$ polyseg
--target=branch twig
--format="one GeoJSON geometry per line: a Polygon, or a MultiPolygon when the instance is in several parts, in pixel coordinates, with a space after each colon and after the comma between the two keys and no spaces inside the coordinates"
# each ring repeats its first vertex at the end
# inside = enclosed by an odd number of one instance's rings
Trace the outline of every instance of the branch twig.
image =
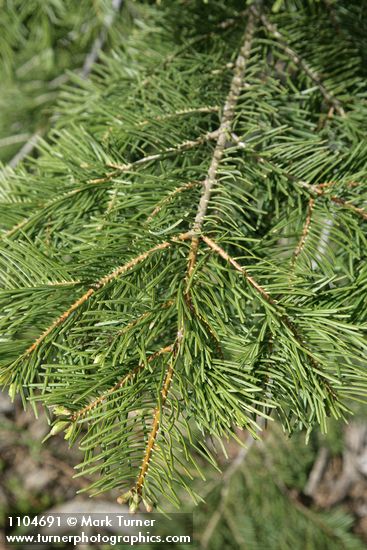
{"type": "Polygon", "coordinates": [[[182,338],[182,334],[178,333],[175,343],[171,348],[172,356],[167,368],[165,377],[161,392],[161,400],[154,413],[152,426],[149,435],[146,449],[141,467],[134,490],[137,495],[141,496],[145,480],[149,467],[149,465],[156,442],[160,424],[161,412],[166,402],[171,385],[174,372],[174,362],[177,355],[182,338]]]}
{"type": "Polygon", "coordinates": [[[345,117],[345,112],[339,100],[326,88],[317,72],[312,69],[304,59],[295,51],[291,48],[284,37],[279,31],[276,25],[271,23],[263,13],[260,17],[262,22],[269,33],[275,37],[285,52],[294,63],[300,67],[309,78],[313,81],[320,91],[327,103],[332,106],[341,117],[345,117]]]}
{"type": "Polygon", "coordinates": [[[205,134],[194,140],[188,140],[181,143],[174,147],[171,147],[152,155],[145,156],[133,162],[124,164],[112,163],[107,163],[106,166],[116,170],[113,172],[108,174],[103,178],[89,180],[90,183],[95,183],[105,181],[122,172],[127,172],[134,168],[147,163],[161,159],[172,154],[179,153],[192,149],[216,138],[217,136],[217,131],[212,132],[208,132],[205,134]]]}
{"type": "Polygon", "coordinates": [[[302,252],[305,245],[306,241],[310,228],[312,217],[313,209],[315,204],[315,200],[312,196],[309,200],[306,217],[303,227],[301,235],[295,250],[294,251],[292,259],[291,266],[294,267],[297,260],[299,256],[302,252]]]}
{"type": "Polygon", "coordinates": [[[57,327],[64,323],[70,316],[74,312],[83,304],[97,291],[121,275],[127,272],[150,256],[150,255],[159,250],[163,250],[170,247],[173,243],[183,241],[190,238],[191,234],[187,233],[183,233],[174,237],[169,241],[162,242],[127,262],[99,280],[80,297],[43,332],[25,352],[24,355],[28,355],[35,351],[46,337],[57,327]]]}
{"type": "MultiPolygon", "coordinates": [[[[201,238],[209,247],[225,260],[229,262],[236,270],[243,274],[251,286],[269,303],[278,310],[282,322],[291,332],[298,345],[308,357],[311,365],[315,370],[320,370],[318,362],[304,341],[303,335],[299,331],[291,319],[280,307],[277,301],[260,285],[257,282],[253,277],[248,274],[247,270],[243,267],[217,244],[213,240],[202,234],[201,238]]],[[[329,393],[335,398],[336,396],[335,392],[327,380],[323,377],[323,381],[329,393]]]]}
{"type": "MultiPolygon", "coordinates": [[[[109,396],[119,389],[120,389],[132,378],[140,371],[144,369],[146,365],[145,363],[140,363],[127,374],[112,387],[104,393],[95,399],[90,403],[84,407],[77,411],[72,414],[70,418],[70,422],[75,422],[81,418],[83,418],[91,411],[106,400],[109,396]]],[[[150,363],[155,359],[161,355],[172,351],[173,347],[174,346],[170,345],[163,348],[152,354],[147,358],[147,362],[150,363]]]]}
{"type": "Polygon", "coordinates": [[[201,238],[208,246],[225,260],[231,264],[235,269],[243,274],[252,287],[256,289],[266,301],[273,305],[276,305],[276,302],[262,286],[258,284],[256,280],[250,275],[244,267],[243,267],[215,242],[207,236],[203,235],[202,234],[201,238]]]}
{"type": "Polygon", "coordinates": [[[255,16],[254,11],[250,9],[247,25],[244,36],[243,44],[237,57],[235,64],[234,73],[224,107],[220,125],[217,132],[217,140],[216,145],[204,184],[203,192],[201,196],[192,230],[194,234],[191,245],[187,278],[190,278],[193,271],[196,259],[199,241],[199,237],[204,220],[213,188],[217,181],[217,171],[225,150],[228,137],[230,134],[237,104],[243,84],[244,75],[248,59],[250,55],[253,37],[255,30],[255,16]]]}

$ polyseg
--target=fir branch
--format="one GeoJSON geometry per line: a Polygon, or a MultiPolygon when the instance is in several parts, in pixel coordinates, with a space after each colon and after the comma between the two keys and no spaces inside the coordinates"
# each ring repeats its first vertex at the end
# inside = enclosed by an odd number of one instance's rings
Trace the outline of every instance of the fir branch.
{"type": "Polygon", "coordinates": [[[340,206],[353,212],[364,219],[365,220],[367,220],[367,212],[364,208],[357,207],[350,202],[345,200],[345,199],[335,196],[330,196],[330,200],[336,204],[340,206]]]}
{"type": "Polygon", "coordinates": [[[172,244],[189,239],[191,235],[188,232],[171,238],[171,240],[163,242],[140,254],[126,263],[119,267],[109,274],[103,277],[95,283],[63,313],[45,330],[25,352],[24,355],[29,355],[36,350],[39,346],[51,332],[65,322],[70,316],[74,312],[82,305],[89,300],[93,294],[121,275],[127,272],[158,250],[163,250],[170,247],[172,244]]]}
{"type": "MultiPolygon", "coordinates": [[[[124,164],[112,163],[107,163],[107,167],[116,169],[117,172],[112,175],[121,172],[127,172],[141,165],[161,159],[172,154],[178,154],[197,147],[209,141],[216,139],[218,134],[218,130],[213,132],[209,132],[202,136],[193,140],[187,140],[177,145],[177,146],[168,148],[158,153],[146,156],[131,163],[124,164]]],[[[91,183],[95,182],[97,180],[92,180],[91,183]]]]}
{"type": "Polygon", "coordinates": [[[175,342],[170,351],[172,356],[168,364],[163,385],[161,391],[160,402],[154,412],[153,420],[148,439],[144,456],[138,477],[133,492],[141,497],[146,476],[148,472],[150,463],[155,446],[160,426],[162,411],[165,405],[172,382],[174,371],[174,362],[177,356],[181,342],[183,337],[183,333],[179,331],[175,342]]]}
{"type": "MultiPolygon", "coordinates": [[[[249,283],[267,302],[277,309],[281,322],[290,330],[299,346],[307,355],[312,366],[316,371],[320,370],[318,362],[306,344],[303,336],[299,331],[294,322],[289,317],[274,298],[260,285],[257,282],[253,277],[248,274],[247,270],[243,267],[214,241],[205,235],[201,235],[201,239],[215,252],[230,264],[238,271],[243,274],[249,283]]],[[[336,393],[330,385],[328,381],[324,379],[324,383],[330,395],[334,398],[336,398],[336,393]]]]}
{"type": "Polygon", "coordinates": [[[209,247],[226,261],[232,265],[235,269],[243,274],[251,286],[268,302],[275,307],[277,302],[276,302],[262,286],[258,284],[256,280],[234,259],[222,248],[215,242],[212,239],[205,235],[201,235],[201,238],[209,247]]]}
{"type": "Polygon", "coordinates": [[[89,412],[93,410],[98,406],[106,401],[110,395],[114,393],[125,385],[132,378],[139,372],[145,368],[147,364],[151,363],[158,357],[163,354],[171,352],[173,350],[173,346],[169,345],[151,354],[147,358],[147,363],[143,362],[139,364],[127,374],[112,387],[104,393],[95,399],[90,403],[84,407],[73,413],[70,417],[70,422],[76,422],[81,419],[85,417],[89,412]]]}
{"type": "MultiPolygon", "coordinates": [[[[253,36],[255,31],[255,14],[250,10],[242,45],[234,66],[234,72],[227,97],[224,106],[220,124],[216,133],[216,144],[208,171],[204,182],[204,186],[191,232],[192,236],[188,259],[188,265],[186,279],[190,280],[195,265],[199,243],[199,237],[206,214],[213,187],[217,179],[217,171],[225,150],[227,140],[230,134],[237,104],[242,88],[244,75],[251,50],[253,36]]],[[[157,409],[154,418],[153,427],[148,444],[146,453],[136,487],[136,491],[140,495],[157,434],[159,422],[160,409],[157,409]]],[[[166,380],[162,393],[165,402],[171,382],[173,374],[173,362],[167,371],[166,380]]],[[[205,325],[209,330],[209,334],[213,336],[220,354],[223,355],[221,347],[210,326],[205,320],[205,325]]],[[[193,307],[191,299],[186,289],[185,299],[190,309],[197,316],[197,312],[193,307]]],[[[178,340],[184,336],[183,328],[178,327],[178,340]]]]}
{"type": "Polygon", "coordinates": [[[188,278],[190,278],[194,269],[199,241],[198,236],[202,229],[213,187],[216,183],[217,179],[217,170],[222,159],[228,138],[230,134],[233,121],[238,100],[242,89],[244,76],[248,59],[250,55],[253,37],[255,30],[255,22],[256,18],[253,9],[250,9],[247,25],[244,36],[243,43],[235,63],[234,72],[229,91],[224,106],[220,125],[217,131],[217,139],[216,144],[206,178],[204,182],[204,188],[199,203],[197,212],[192,229],[194,235],[192,239],[189,257],[188,272],[188,278]]]}
{"type": "MultiPolygon", "coordinates": [[[[339,206],[353,212],[364,219],[367,219],[367,211],[361,207],[357,207],[343,198],[328,194],[328,188],[337,183],[333,181],[325,183],[316,184],[312,184],[304,180],[299,179],[290,172],[279,167],[267,157],[262,156],[253,151],[248,151],[250,155],[257,159],[258,162],[262,164],[269,164],[273,169],[292,183],[297,186],[308,191],[312,197],[321,197],[323,196],[339,206]]],[[[352,181],[347,183],[347,187],[354,187],[360,184],[356,182],[352,181]]],[[[244,144],[243,144],[237,139],[236,143],[242,149],[244,144]]]]}
{"type": "Polygon", "coordinates": [[[279,31],[276,25],[270,22],[265,14],[260,15],[263,24],[269,33],[273,35],[278,41],[282,48],[292,61],[302,69],[305,73],[315,84],[319,89],[324,98],[335,110],[339,116],[343,117],[346,115],[343,107],[339,100],[328,90],[323,83],[321,78],[297,52],[291,48],[284,37],[279,31]]]}
{"type": "MultiPolygon", "coordinates": [[[[353,212],[367,221],[367,211],[364,209],[356,206],[350,202],[342,198],[335,195],[329,195],[327,190],[334,182],[330,182],[326,184],[320,184],[314,185],[309,187],[310,190],[315,191],[318,196],[324,196],[329,199],[334,203],[338,205],[343,208],[347,209],[353,212]]],[[[349,182],[348,186],[352,185],[349,182]]],[[[353,186],[355,182],[352,182],[353,186]]]]}
{"type": "Polygon", "coordinates": [[[203,184],[199,181],[192,181],[184,184],[176,188],[172,191],[158,203],[152,212],[147,219],[145,223],[150,223],[157,214],[161,211],[164,206],[170,202],[179,194],[186,191],[203,184]]]}
{"type": "Polygon", "coordinates": [[[142,121],[138,123],[138,127],[145,126],[149,124],[153,121],[158,121],[156,122],[165,121],[171,119],[175,119],[178,117],[195,114],[219,112],[219,106],[203,106],[205,107],[200,107],[183,109],[162,115],[159,115],[151,119],[147,119],[142,121]]]}
{"type": "Polygon", "coordinates": [[[292,258],[291,264],[292,268],[296,265],[295,264],[305,245],[306,241],[310,228],[312,217],[312,215],[315,203],[315,200],[312,196],[309,200],[308,204],[306,217],[301,234],[301,236],[295,249],[292,258]]]}
{"type": "Polygon", "coordinates": [[[363,362],[365,313],[360,313],[366,274],[361,265],[365,237],[360,219],[365,220],[365,149],[360,123],[365,111],[358,57],[341,39],[341,47],[330,45],[334,57],[327,58],[324,47],[332,32],[327,15],[320,23],[320,32],[305,59],[298,56],[315,18],[297,2],[300,12],[295,19],[287,1],[282,9],[282,35],[257,40],[259,12],[252,6],[245,21],[234,10],[235,4],[213,0],[209,7],[189,1],[177,24],[178,3],[169,1],[162,11],[145,2],[140,9],[147,14],[125,45],[101,63],[94,79],[64,91],[60,104],[60,131],[31,167],[10,174],[1,193],[3,236],[0,253],[1,305],[0,331],[4,333],[4,355],[0,363],[0,376],[13,392],[39,388],[44,405],[69,407],[67,436],[73,444],[82,430],[83,472],[102,474],[94,483],[94,492],[125,486],[135,506],[142,498],[157,502],[161,490],[176,500],[174,484],[185,487],[183,458],[194,466],[197,446],[205,445],[204,434],[221,439],[236,433],[236,426],[255,431],[257,418],[275,410],[288,433],[303,425],[309,431],[317,422],[325,429],[327,415],[345,416],[346,406],[339,398],[362,397],[366,390],[363,362]],[[317,256],[312,236],[330,214],[337,221],[332,228],[330,253],[321,259],[322,277],[311,268],[317,256]],[[327,127],[318,127],[314,90],[323,103],[339,93],[349,117],[332,117],[336,107],[331,104],[327,127]],[[286,57],[277,43],[290,35],[288,60],[273,71],[268,55],[286,57]],[[289,284],[289,257],[294,264],[307,247],[307,260],[289,284]],[[210,13],[210,33],[203,32],[202,14],[210,13]],[[294,240],[280,237],[294,235],[299,223],[303,226],[294,240]],[[168,234],[163,242],[153,235],[168,234]],[[155,356],[154,368],[145,368],[155,356]],[[149,87],[143,82],[153,74],[149,87]],[[304,79],[313,83],[305,90],[304,79]]]}

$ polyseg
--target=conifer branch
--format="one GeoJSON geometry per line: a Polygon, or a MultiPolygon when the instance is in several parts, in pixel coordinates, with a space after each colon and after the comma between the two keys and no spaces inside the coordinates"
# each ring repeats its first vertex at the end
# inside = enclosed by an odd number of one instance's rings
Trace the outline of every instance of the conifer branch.
{"type": "MultiPolygon", "coordinates": [[[[140,371],[144,369],[147,363],[141,362],[120,380],[112,387],[104,393],[95,399],[90,403],[84,407],[73,413],[70,417],[70,422],[75,422],[84,417],[91,411],[99,405],[107,400],[110,395],[114,393],[121,388],[140,371]]],[[[174,346],[171,345],[164,347],[152,354],[147,357],[147,362],[149,364],[155,360],[158,357],[163,354],[171,352],[174,346]]]]}
{"type": "Polygon", "coordinates": [[[291,264],[293,268],[297,260],[303,249],[305,245],[306,241],[310,228],[312,217],[312,215],[315,203],[315,200],[312,196],[309,200],[305,222],[302,229],[301,236],[295,249],[293,255],[291,264]]]}
{"type": "MultiPolygon", "coordinates": [[[[350,210],[359,216],[366,220],[367,220],[367,211],[361,207],[357,207],[350,202],[342,198],[335,195],[330,195],[327,193],[327,189],[331,184],[332,182],[325,184],[320,184],[312,186],[310,184],[310,188],[315,191],[318,196],[324,196],[329,199],[336,204],[343,208],[350,210]]],[[[347,185],[350,186],[356,183],[352,182],[347,185]]]]}
{"type": "Polygon", "coordinates": [[[247,270],[244,268],[234,259],[222,248],[215,242],[206,235],[201,235],[201,238],[209,247],[226,261],[230,263],[235,269],[243,274],[249,283],[256,291],[260,293],[263,298],[272,305],[276,305],[276,302],[262,286],[258,284],[256,280],[252,276],[248,274],[247,270]]]}
{"type": "Polygon", "coordinates": [[[144,164],[164,158],[166,156],[173,154],[177,154],[197,147],[211,140],[216,139],[217,135],[217,131],[212,132],[208,132],[202,136],[196,139],[192,140],[187,140],[181,143],[176,146],[168,148],[158,153],[146,156],[131,163],[123,164],[111,163],[107,163],[107,167],[116,169],[119,172],[125,172],[129,171],[134,168],[144,164]]]}
{"type": "Polygon", "coordinates": [[[153,219],[153,217],[157,215],[167,203],[171,202],[174,198],[174,197],[183,192],[198,186],[203,183],[199,181],[192,181],[184,184],[176,188],[160,201],[149,216],[146,221],[146,223],[150,223],[153,219]]]}
{"type": "Polygon", "coordinates": [[[336,196],[330,196],[330,200],[336,204],[346,209],[350,210],[365,220],[367,220],[367,212],[364,208],[357,207],[350,202],[346,200],[336,196]]]}
{"type": "Polygon", "coordinates": [[[192,274],[196,260],[199,241],[198,236],[200,234],[211,196],[212,190],[217,181],[217,171],[225,150],[227,140],[230,134],[237,104],[242,88],[244,75],[251,50],[252,42],[255,29],[255,16],[254,11],[250,9],[247,25],[244,36],[243,43],[235,63],[234,72],[229,91],[224,106],[220,125],[217,132],[217,141],[205,181],[203,190],[198,207],[192,230],[194,234],[192,239],[189,257],[188,274],[188,279],[192,274]]]}
{"type": "Polygon", "coordinates": [[[244,20],[232,1],[212,0],[209,6],[179,0],[158,11],[152,2],[139,2],[126,47],[116,47],[114,56],[105,56],[95,78],[64,91],[60,103],[60,132],[33,166],[9,174],[2,191],[1,278],[2,285],[0,322],[5,350],[0,363],[0,380],[24,398],[37,386],[40,401],[61,417],[50,432],[64,431],[73,445],[82,430],[83,472],[102,474],[92,483],[95,493],[122,486],[132,507],[158,501],[161,489],[176,499],[174,483],[186,489],[184,460],[194,465],[198,446],[212,463],[204,437],[227,438],[241,425],[253,430],[257,417],[276,411],[285,431],[326,425],[327,415],[345,417],[348,410],[342,399],[362,398],[367,388],[362,366],[365,316],[361,306],[366,275],[363,264],[364,225],[357,222],[366,220],[364,146],[359,122],[364,111],[359,49],[341,27],[338,43],[331,43],[334,30],[325,9],[308,57],[304,45],[323,6],[319,3],[315,13],[297,0],[281,1],[281,31],[259,12],[260,1],[249,2],[244,20]],[[323,215],[321,242],[334,237],[329,256],[313,241],[323,215]],[[281,234],[293,235],[291,248],[285,257],[281,234]],[[306,255],[308,260],[293,278],[292,267],[306,255]],[[289,212],[302,202],[301,221],[289,212]],[[208,28],[203,29],[201,14],[210,14],[208,28]],[[351,97],[351,116],[342,117],[351,97]],[[269,57],[279,59],[274,69],[268,65],[269,57]],[[314,262],[325,273],[315,277],[314,262]],[[330,40],[330,57],[324,52],[330,40]]]}
{"type": "Polygon", "coordinates": [[[145,126],[153,121],[164,121],[170,119],[188,115],[206,113],[210,113],[219,112],[219,107],[214,105],[215,106],[208,106],[192,108],[182,109],[174,112],[156,116],[151,119],[147,119],[142,121],[138,123],[138,126],[145,126]]]}
{"type": "Polygon", "coordinates": [[[175,243],[189,239],[191,235],[190,233],[184,233],[171,238],[171,240],[163,242],[140,254],[126,263],[119,267],[109,274],[103,277],[94,284],[48,327],[25,352],[24,355],[29,355],[36,350],[39,346],[52,331],[66,321],[71,315],[76,310],[87,301],[88,301],[93,294],[121,275],[127,272],[138,264],[147,259],[150,255],[159,250],[163,250],[170,247],[172,243],[175,243]]]}
{"type": "MultiPolygon", "coordinates": [[[[0,240],[4,238],[8,238],[27,225],[38,218],[42,220],[44,215],[46,215],[47,209],[72,197],[78,194],[89,190],[89,185],[84,187],[80,187],[64,193],[54,198],[49,201],[42,203],[37,206],[37,211],[30,216],[25,218],[21,221],[16,224],[0,236],[0,240]]],[[[105,182],[93,182],[98,185],[105,182]]]]}
{"type": "MultiPolygon", "coordinates": [[[[270,295],[264,288],[259,285],[253,277],[248,274],[247,270],[243,267],[215,242],[205,235],[201,235],[201,239],[215,252],[234,267],[238,271],[243,274],[251,286],[260,293],[265,300],[278,310],[280,317],[280,319],[286,327],[290,330],[301,349],[306,353],[309,358],[310,363],[314,368],[319,370],[319,366],[317,361],[305,343],[304,339],[297,328],[294,323],[284,311],[280,309],[277,301],[273,298],[270,295]]],[[[326,379],[324,379],[325,386],[331,395],[335,398],[336,394],[326,379]]]]}
{"type": "Polygon", "coordinates": [[[172,357],[168,364],[163,385],[161,391],[161,396],[160,403],[155,410],[151,429],[149,434],[146,448],[143,460],[134,490],[137,495],[141,496],[146,476],[148,472],[149,466],[155,446],[160,426],[162,411],[165,405],[172,382],[174,371],[174,363],[183,335],[179,330],[175,343],[171,348],[172,357]]]}
{"type": "MultiPolygon", "coordinates": [[[[338,182],[331,182],[316,184],[312,184],[306,181],[299,179],[288,171],[278,167],[276,164],[266,157],[259,155],[253,151],[248,152],[259,162],[262,164],[268,163],[275,170],[293,184],[308,191],[312,197],[319,197],[323,196],[343,208],[349,209],[363,219],[367,219],[367,211],[361,207],[357,207],[350,202],[335,195],[329,195],[327,191],[329,187],[336,184],[338,182]]],[[[347,187],[354,187],[359,185],[359,182],[352,181],[347,183],[347,187]]],[[[236,143],[241,147],[240,141],[236,143]]]]}
{"type": "Polygon", "coordinates": [[[273,35],[291,60],[302,69],[305,73],[315,84],[319,89],[324,98],[328,104],[331,104],[340,117],[345,117],[345,112],[343,107],[339,100],[326,88],[317,72],[312,69],[304,59],[294,50],[289,45],[284,37],[279,31],[276,25],[271,23],[266,16],[262,13],[261,18],[262,22],[269,33],[273,35]]]}
{"type": "Polygon", "coordinates": [[[178,154],[185,151],[195,148],[207,142],[216,138],[217,132],[209,132],[199,138],[192,140],[187,140],[174,147],[167,148],[167,149],[158,153],[146,156],[133,162],[124,164],[112,163],[107,163],[106,166],[115,170],[102,177],[94,179],[88,180],[88,183],[94,184],[107,182],[121,173],[129,172],[140,166],[150,162],[153,162],[174,154],[178,154]]]}

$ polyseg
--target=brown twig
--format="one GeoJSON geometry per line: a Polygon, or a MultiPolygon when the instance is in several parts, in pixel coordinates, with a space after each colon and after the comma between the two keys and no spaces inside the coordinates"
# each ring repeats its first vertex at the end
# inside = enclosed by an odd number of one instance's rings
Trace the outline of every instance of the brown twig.
{"type": "MultiPolygon", "coordinates": [[[[266,157],[261,156],[254,151],[246,151],[260,163],[264,164],[268,163],[271,167],[293,184],[309,192],[313,197],[324,196],[340,206],[347,209],[351,210],[364,219],[367,219],[367,212],[365,209],[357,207],[351,203],[341,198],[334,195],[330,195],[327,193],[327,189],[332,186],[337,184],[338,182],[333,181],[319,184],[311,184],[307,181],[301,180],[289,172],[280,168],[273,162],[266,157]]],[[[354,181],[349,181],[346,185],[352,188],[362,184],[354,181]]],[[[241,146],[239,141],[238,144],[241,146]]]]}
{"type": "Polygon", "coordinates": [[[141,165],[161,159],[172,154],[175,154],[192,149],[216,138],[217,134],[217,130],[213,132],[208,132],[202,136],[194,140],[188,140],[181,143],[174,147],[168,148],[158,153],[146,156],[133,162],[124,164],[112,163],[107,163],[106,166],[115,170],[107,174],[104,177],[88,180],[88,183],[102,183],[110,180],[121,173],[128,172],[141,165]]]}
{"type": "Polygon", "coordinates": [[[255,30],[255,18],[254,11],[250,9],[242,46],[236,60],[234,68],[234,72],[229,91],[225,103],[221,120],[220,125],[217,131],[217,141],[205,181],[196,216],[192,227],[193,235],[189,256],[187,278],[190,279],[195,266],[199,241],[199,237],[206,213],[213,188],[217,181],[217,173],[219,165],[223,157],[226,146],[227,139],[230,134],[237,104],[243,84],[244,75],[251,49],[253,37],[255,30]]]}
{"type": "Polygon", "coordinates": [[[276,305],[276,302],[262,286],[258,284],[256,280],[249,274],[245,268],[244,268],[234,259],[222,248],[218,244],[208,237],[204,235],[201,235],[201,239],[214,251],[225,260],[231,264],[235,269],[243,274],[251,286],[257,290],[265,300],[273,305],[276,305]]]}
{"type": "MultiPolygon", "coordinates": [[[[310,350],[307,346],[302,335],[291,319],[280,307],[278,303],[253,277],[248,274],[247,270],[243,267],[215,242],[205,235],[201,235],[201,239],[214,251],[225,260],[231,264],[236,270],[243,274],[248,282],[265,300],[278,310],[281,322],[289,329],[299,346],[308,357],[311,365],[316,370],[320,370],[319,364],[310,350]]],[[[324,379],[325,386],[331,395],[335,398],[336,394],[328,381],[324,379]]]]}
{"type": "Polygon", "coordinates": [[[365,209],[358,207],[347,201],[346,200],[336,196],[332,196],[331,195],[330,200],[336,204],[352,211],[361,217],[365,220],[367,220],[367,212],[365,209]]]}
{"type": "MultiPolygon", "coordinates": [[[[107,398],[116,391],[121,388],[140,371],[144,369],[147,363],[140,363],[120,380],[112,387],[104,393],[98,397],[89,404],[77,411],[72,414],[70,418],[70,422],[75,422],[81,418],[85,417],[88,413],[97,407],[97,406],[106,401],[107,398]]],[[[147,359],[148,364],[161,355],[172,351],[173,347],[172,345],[165,347],[150,355],[147,359]]]]}
{"type": "MultiPolygon", "coordinates": [[[[327,195],[327,189],[331,186],[338,182],[327,182],[329,183],[324,183],[316,185],[309,187],[313,188],[318,196],[325,196],[333,202],[338,205],[344,208],[351,210],[359,216],[366,220],[367,220],[367,211],[364,209],[356,206],[350,202],[342,198],[335,195],[327,195]]],[[[349,182],[347,186],[352,187],[359,185],[357,182],[349,182]]]]}
{"type": "Polygon", "coordinates": [[[146,448],[142,463],[134,490],[135,493],[141,496],[145,480],[149,467],[149,465],[155,445],[160,425],[161,413],[162,410],[165,405],[172,382],[174,371],[174,362],[182,339],[182,335],[180,332],[177,336],[175,343],[171,348],[172,357],[168,364],[163,385],[161,391],[161,398],[160,405],[155,409],[153,419],[152,426],[150,431],[146,448]]]}
{"type": "Polygon", "coordinates": [[[217,131],[212,132],[208,132],[196,139],[192,140],[187,140],[173,147],[170,147],[158,153],[146,156],[131,163],[123,164],[111,163],[107,163],[107,167],[115,169],[120,172],[124,172],[129,171],[137,166],[148,163],[152,161],[158,160],[168,155],[182,152],[196,147],[211,140],[215,139],[217,135],[217,131]]]}
{"type": "Polygon", "coordinates": [[[169,241],[162,242],[127,262],[99,280],[80,297],[62,314],[45,330],[25,352],[24,355],[28,355],[38,348],[44,339],[57,327],[66,321],[74,311],[75,311],[83,304],[97,291],[121,275],[127,272],[147,258],[156,251],[165,249],[171,247],[172,243],[183,241],[189,239],[192,235],[189,233],[183,233],[174,237],[169,241]]]}
{"type": "Polygon", "coordinates": [[[184,109],[173,112],[160,115],[156,116],[151,119],[147,119],[142,121],[138,123],[138,126],[144,126],[154,121],[163,121],[171,118],[175,118],[180,116],[184,116],[193,114],[208,113],[219,112],[219,106],[204,106],[206,107],[201,107],[184,109]]]}
{"type": "Polygon", "coordinates": [[[303,227],[301,235],[295,250],[294,251],[291,264],[292,268],[296,265],[295,264],[305,245],[307,237],[309,233],[312,217],[313,209],[315,204],[315,200],[312,196],[309,200],[306,217],[303,227]]]}
{"type": "Polygon", "coordinates": [[[282,48],[292,61],[301,68],[304,72],[314,83],[319,89],[327,103],[333,107],[340,117],[345,117],[345,112],[339,100],[326,88],[317,72],[312,69],[308,64],[296,51],[291,48],[284,37],[279,31],[276,25],[271,23],[266,16],[267,15],[261,14],[261,20],[268,32],[274,36],[278,41],[282,48]]]}
{"type": "Polygon", "coordinates": [[[199,181],[191,181],[180,186],[176,188],[160,201],[159,202],[147,219],[145,223],[149,223],[152,221],[153,217],[157,215],[165,205],[171,201],[177,195],[185,191],[193,188],[203,183],[199,181]]]}

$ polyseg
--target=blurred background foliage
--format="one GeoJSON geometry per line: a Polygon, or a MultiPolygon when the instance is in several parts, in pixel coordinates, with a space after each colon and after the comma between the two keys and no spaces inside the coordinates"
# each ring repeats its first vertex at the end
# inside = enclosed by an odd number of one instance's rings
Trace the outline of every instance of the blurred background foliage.
{"type": "MultiPolygon", "coordinates": [[[[307,445],[303,433],[296,434],[290,439],[285,437],[278,424],[271,422],[264,430],[262,441],[255,441],[239,433],[239,437],[246,442],[246,446],[224,442],[225,453],[220,453],[219,462],[222,472],[206,468],[206,480],[204,487],[201,479],[194,480],[194,484],[202,494],[204,501],[196,507],[182,492],[183,510],[194,514],[195,550],[249,549],[253,550],[284,549],[361,550],[366,547],[367,539],[366,509],[367,505],[367,431],[363,410],[359,410],[350,426],[332,422],[327,436],[314,431],[307,445]]],[[[91,500],[82,492],[94,479],[82,477],[73,478],[73,466],[81,459],[76,448],[69,449],[61,434],[41,445],[42,439],[50,430],[42,411],[36,420],[31,411],[25,412],[19,402],[12,404],[3,394],[0,401],[0,469],[1,473],[0,504],[1,529],[5,527],[5,518],[9,515],[28,515],[44,513],[52,510],[67,511],[66,506],[74,505],[74,510],[86,510],[103,513],[107,503],[115,504],[117,493],[113,491],[91,500]]],[[[155,550],[163,546],[145,545],[146,549],[155,550]]],[[[169,547],[181,549],[189,547],[177,544],[169,547]]],[[[175,531],[173,515],[172,533],[175,531]]]]}
{"type": "Polygon", "coordinates": [[[49,126],[49,121],[61,87],[67,82],[73,72],[86,79],[91,67],[89,62],[96,61],[96,47],[108,49],[117,38],[122,39],[124,26],[121,11],[122,2],[106,0],[13,0],[0,0],[0,161],[9,162],[34,135],[44,136],[49,126]]]}

